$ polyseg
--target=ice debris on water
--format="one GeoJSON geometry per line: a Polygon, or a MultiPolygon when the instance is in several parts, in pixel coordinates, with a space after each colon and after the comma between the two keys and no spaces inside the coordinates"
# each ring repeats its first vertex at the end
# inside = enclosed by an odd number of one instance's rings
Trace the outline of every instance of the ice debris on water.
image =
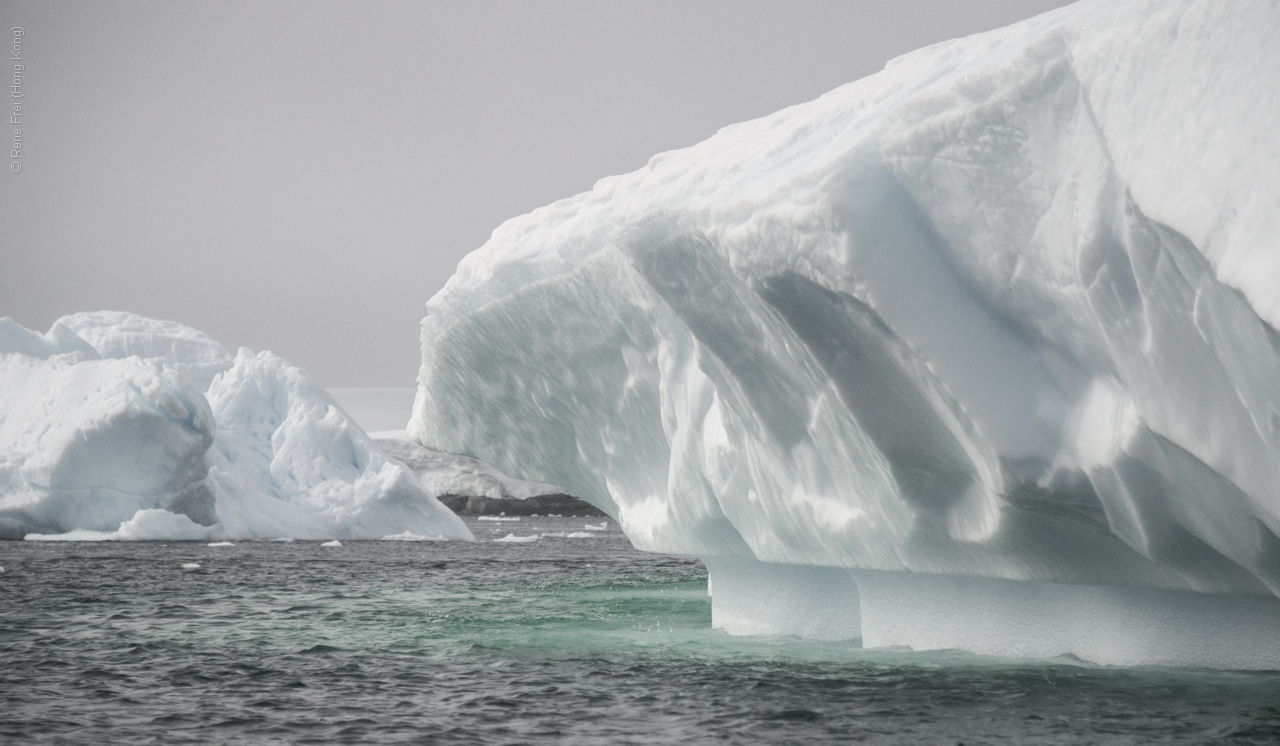
{"type": "Polygon", "coordinates": [[[320,544],[321,547],[341,547],[343,546],[341,542],[337,540],[330,540],[332,541],[327,541],[320,544]]]}
{"type": "Polygon", "coordinates": [[[206,545],[209,547],[231,547],[236,545],[232,542],[226,541],[221,541],[217,542],[213,542],[206,545]]]}
{"type": "Polygon", "coordinates": [[[893,60],[883,71],[767,117],[724,128],[703,144],[654,157],[645,168],[503,224],[430,301],[422,326],[422,366],[410,437],[430,449],[475,455],[511,476],[560,486],[606,511],[640,549],[699,556],[715,580],[712,624],[733,633],[785,634],[1021,656],[1073,655],[1096,661],[1280,667],[1280,360],[1280,85],[1280,3],[1121,0],[1078,3],[1003,29],[938,44],[893,60]]]}
{"type": "Polygon", "coordinates": [[[521,517],[515,516],[511,517],[482,515],[476,520],[490,522],[519,522],[521,517]]]}
{"type": "Polygon", "coordinates": [[[441,540],[440,536],[430,536],[415,534],[407,531],[402,533],[383,536],[381,541],[406,541],[410,542],[431,541],[441,540]]]}
{"type": "Polygon", "coordinates": [[[181,564],[181,569],[188,571],[200,569],[201,565],[198,563],[191,562],[193,563],[185,563],[181,564]]]}
{"type": "Polygon", "coordinates": [[[212,527],[200,525],[184,514],[153,508],[138,511],[129,519],[121,523],[116,531],[97,531],[86,529],[77,529],[57,534],[28,533],[24,538],[29,541],[120,541],[161,539],[166,540],[188,540],[199,541],[208,540],[214,532],[212,527]]]}

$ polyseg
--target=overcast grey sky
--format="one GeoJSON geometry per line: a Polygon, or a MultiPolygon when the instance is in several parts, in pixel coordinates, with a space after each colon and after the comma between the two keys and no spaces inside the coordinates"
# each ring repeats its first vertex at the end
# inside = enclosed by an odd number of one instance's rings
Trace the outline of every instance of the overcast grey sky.
{"type": "Polygon", "coordinates": [[[419,362],[418,327],[425,303],[501,221],[587,189],[603,176],[636,170],[655,153],[696,144],[724,125],[768,114],[879,70],[892,57],[931,43],[1005,25],[1063,4],[1060,0],[897,0],[893,2],[518,2],[358,3],[310,2],[0,2],[7,50],[14,26],[22,27],[22,171],[0,173],[0,313],[43,331],[61,314],[96,309],[126,310],[197,326],[232,348],[271,349],[331,386],[413,386],[419,362]]]}

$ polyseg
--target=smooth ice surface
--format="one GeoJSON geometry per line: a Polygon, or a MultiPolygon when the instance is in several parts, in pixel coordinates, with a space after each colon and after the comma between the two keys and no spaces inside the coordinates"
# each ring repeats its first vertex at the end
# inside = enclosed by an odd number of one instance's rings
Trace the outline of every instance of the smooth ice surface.
{"type": "MultiPolygon", "coordinates": [[[[1004,29],[928,47],[891,62],[884,71],[763,119],[727,127],[695,148],[658,155],[641,171],[601,180],[593,190],[504,223],[429,303],[422,329],[423,363],[409,436],[428,448],[476,456],[512,476],[561,486],[607,511],[641,549],[779,564],[1215,594],[1170,596],[1162,614],[1280,592],[1280,175],[1280,6],[1272,2],[1082,2],[1004,29]]],[[[786,632],[797,624],[780,619],[763,627],[786,632]]]]}
{"type": "Polygon", "coordinates": [[[433,538],[472,539],[464,524],[424,488],[410,469],[387,457],[312,378],[269,352],[240,351],[235,357],[204,334],[184,326],[123,313],[97,312],[63,317],[43,336],[4,318],[0,324],[0,537],[75,540],[340,538],[375,538],[408,531],[433,538]]]}
{"type": "Polygon", "coordinates": [[[998,579],[869,571],[855,571],[862,609],[862,640],[865,647],[907,646],[919,651],[961,648],[977,653],[1026,658],[1069,656],[1110,665],[1151,664],[1242,669],[1280,669],[1280,598],[1251,596],[1223,596],[1151,589],[1033,583],[998,579]]]}
{"type": "Polygon", "coordinates": [[[755,634],[791,635],[817,640],[840,640],[862,637],[858,589],[848,571],[838,568],[765,563],[741,557],[709,557],[702,560],[708,571],[708,592],[712,599],[712,626],[732,634],[746,635],[755,634]]]}

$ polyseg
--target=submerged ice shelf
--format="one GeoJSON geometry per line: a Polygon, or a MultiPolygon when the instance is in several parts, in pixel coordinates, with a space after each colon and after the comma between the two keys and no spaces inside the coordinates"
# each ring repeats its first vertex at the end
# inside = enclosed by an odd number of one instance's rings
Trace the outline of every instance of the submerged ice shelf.
{"type": "Polygon", "coordinates": [[[1280,7],[1271,2],[1082,2],[998,31],[936,45],[893,61],[880,73],[762,119],[726,128],[699,146],[654,157],[645,168],[503,224],[429,303],[422,329],[423,367],[409,436],[428,448],[473,455],[518,478],[560,485],[615,517],[638,548],[703,557],[711,573],[715,624],[732,632],[862,637],[864,642],[1038,656],[1068,653],[1099,662],[1280,667],[1280,428],[1280,87],[1280,7]]]}

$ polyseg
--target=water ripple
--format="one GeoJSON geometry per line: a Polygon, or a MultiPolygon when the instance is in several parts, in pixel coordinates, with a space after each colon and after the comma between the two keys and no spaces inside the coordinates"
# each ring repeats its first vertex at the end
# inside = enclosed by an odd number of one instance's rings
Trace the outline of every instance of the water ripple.
{"type": "Polygon", "coordinates": [[[616,744],[684,743],[1071,744],[1280,743],[1280,674],[1096,668],[1069,661],[1027,665],[949,654],[862,650],[856,643],[812,643],[780,638],[732,638],[711,630],[704,569],[696,561],[635,552],[615,528],[590,541],[552,536],[570,533],[571,520],[529,519],[521,525],[545,537],[529,544],[349,542],[339,556],[312,543],[241,543],[231,549],[199,544],[86,544],[0,543],[0,735],[2,743],[495,743],[616,744]],[[182,572],[183,563],[199,563],[200,572],[182,572]]]}

